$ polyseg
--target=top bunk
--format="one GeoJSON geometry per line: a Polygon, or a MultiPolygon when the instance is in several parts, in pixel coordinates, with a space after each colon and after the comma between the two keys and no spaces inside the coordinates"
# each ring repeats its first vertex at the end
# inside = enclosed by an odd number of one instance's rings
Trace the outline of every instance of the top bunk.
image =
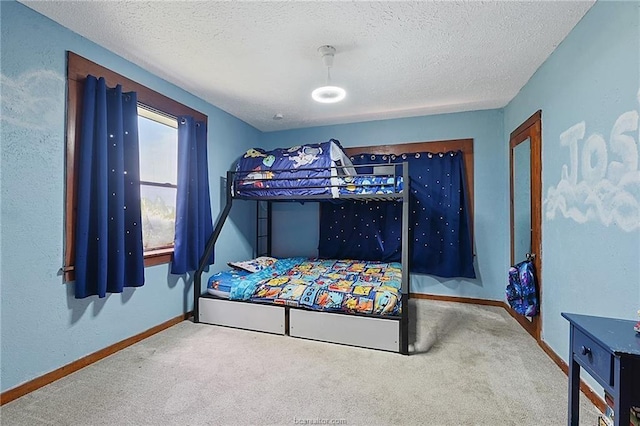
{"type": "Polygon", "coordinates": [[[251,148],[238,160],[235,171],[228,172],[227,178],[230,194],[233,199],[271,200],[275,201],[334,200],[390,201],[403,199],[403,186],[408,180],[408,163],[354,165],[336,139],[332,139],[326,142],[303,145],[266,151],[259,148],[251,148]]]}

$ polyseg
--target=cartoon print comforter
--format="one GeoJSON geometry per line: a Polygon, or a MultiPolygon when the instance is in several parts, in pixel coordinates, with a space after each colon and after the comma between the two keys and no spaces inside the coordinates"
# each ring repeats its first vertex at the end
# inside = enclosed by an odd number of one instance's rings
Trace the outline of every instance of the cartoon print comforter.
{"type": "Polygon", "coordinates": [[[234,280],[230,294],[230,299],[266,302],[310,309],[314,310],[382,315],[399,315],[401,311],[401,264],[396,262],[388,263],[369,261],[309,259],[301,258],[288,258],[279,260],[273,267],[234,280]]]}
{"type": "Polygon", "coordinates": [[[326,195],[330,197],[337,197],[341,194],[386,194],[401,191],[401,178],[390,176],[358,176],[357,172],[337,141],[333,140],[327,142],[297,146],[266,151],[259,148],[251,148],[238,160],[234,182],[234,192],[235,196],[254,197],[287,196],[294,197],[313,195],[326,195]]]}

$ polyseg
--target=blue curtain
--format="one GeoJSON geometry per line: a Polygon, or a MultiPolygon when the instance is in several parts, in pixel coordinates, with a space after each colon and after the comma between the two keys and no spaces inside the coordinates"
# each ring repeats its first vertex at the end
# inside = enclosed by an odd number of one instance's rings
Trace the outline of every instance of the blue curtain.
{"type": "MultiPolygon", "coordinates": [[[[178,117],[178,177],[175,242],[171,274],[178,274],[197,270],[207,242],[213,231],[210,195],[209,188],[207,150],[207,130],[205,122],[196,122],[192,116],[178,117]]],[[[213,252],[207,261],[208,265],[213,263],[213,252]]]]}
{"type": "Polygon", "coordinates": [[[454,277],[475,278],[466,194],[467,194],[462,151],[442,153],[414,153],[392,158],[393,163],[408,161],[411,181],[410,211],[412,248],[411,271],[449,278],[454,277]]]}
{"type": "MultiPolygon", "coordinates": [[[[322,202],[320,209],[321,218],[320,222],[319,257],[324,258],[342,259],[381,260],[387,262],[400,261],[401,245],[401,228],[402,206],[401,202],[322,202]]],[[[373,174],[373,167],[368,165],[389,163],[390,159],[386,156],[367,154],[360,154],[350,158],[359,174],[373,174]]]]}
{"type": "Polygon", "coordinates": [[[107,88],[104,78],[98,79],[90,75],[85,80],[82,110],[79,156],[77,163],[77,205],[75,239],[75,298],[83,298],[94,295],[105,297],[107,293],[121,293],[124,287],[138,287],[144,285],[144,259],[142,239],[140,198],[137,99],[136,92],[123,93],[120,85],[113,89],[107,88]]]}
{"type": "MultiPolygon", "coordinates": [[[[410,234],[412,249],[410,271],[445,277],[458,277],[475,278],[467,208],[463,158],[461,152],[450,152],[445,154],[417,153],[389,157],[366,154],[352,157],[353,164],[365,164],[387,162],[395,163],[408,162],[410,175],[410,234]]],[[[401,250],[401,220],[402,208],[400,203],[373,203],[323,203],[321,210],[319,256],[325,258],[353,258],[367,260],[399,261],[401,250]]],[[[370,173],[372,169],[360,168],[359,173],[370,173]]],[[[397,166],[398,174],[401,168],[397,166]]]]}

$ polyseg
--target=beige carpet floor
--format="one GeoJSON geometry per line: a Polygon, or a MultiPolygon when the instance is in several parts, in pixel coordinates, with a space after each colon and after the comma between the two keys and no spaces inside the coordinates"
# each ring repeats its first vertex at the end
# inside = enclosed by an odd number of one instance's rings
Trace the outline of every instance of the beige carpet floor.
{"type": "MultiPolygon", "coordinates": [[[[410,356],[220,327],[186,321],[6,405],[0,409],[1,425],[284,425],[307,424],[384,425],[491,425],[545,426],[566,425],[567,395],[567,377],[502,308],[412,299],[412,333],[416,338],[415,353],[410,356]]],[[[598,411],[582,394],[580,425],[596,425],[598,411]]]]}

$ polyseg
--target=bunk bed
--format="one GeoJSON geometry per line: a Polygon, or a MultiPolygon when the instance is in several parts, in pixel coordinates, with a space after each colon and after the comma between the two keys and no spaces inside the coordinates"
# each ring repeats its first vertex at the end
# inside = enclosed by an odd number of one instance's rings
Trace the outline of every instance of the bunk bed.
{"type": "MultiPolygon", "coordinates": [[[[409,182],[408,163],[395,166],[367,164],[367,173],[359,173],[359,166],[353,166],[337,140],[270,151],[251,149],[239,160],[235,170],[226,173],[226,202],[207,244],[194,280],[194,321],[199,322],[396,352],[408,355],[409,293],[409,191],[403,191],[403,183],[409,182]],[[402,241],[401,263],[388,263],[332,259],[309,259],[295,258],[278,260],[273,266],[252,274],[229,274],[236,284],[234,301],[216,293],[202,292],[202,275],[234,201],[252,200],[265,205],[265,215],[258,215],[258,221],[263,220],[268,224],[257,228],[270,231],[271,203],[284,201],[375,202],[402,202],[402,241]],[[338,291],[345,292],[345,285],[351,292],[339,303],[331,305],[328,286],[323,280],[331,274],[338,291]],[[370,279],[375,274],[385,285],[381,287],[368,287],[364,292],[371,297],[359,299],[363,294],[361,283],[370,279]],[[296,281],[294,286],[284,287],[293,277],[301,278],[308,274],[315,283],[296,281]],[[304,303],[305,295],[314,300],[330,301],[326,303],[304,303]],[[297,293],[297,299],[284,297],[284,292],[297,293]]],[[[264,254],[270,256],[271,232],[267,232],[259,237],[267,239],[264,254]]]]}

